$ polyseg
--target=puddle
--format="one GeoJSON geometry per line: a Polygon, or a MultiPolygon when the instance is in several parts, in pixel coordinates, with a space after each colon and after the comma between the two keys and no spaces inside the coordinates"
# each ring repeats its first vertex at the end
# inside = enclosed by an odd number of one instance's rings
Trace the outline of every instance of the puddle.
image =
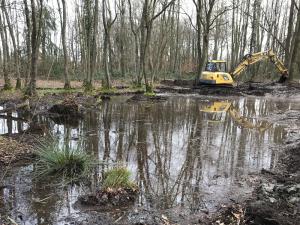
{"type": "MultiPolygon", "coordinates": [[[[114,98],[110,101],[103,102],[100,112],[90,112],[86,114],[84,119],[80,121],[77,127],[66,126],[57,124],[49,118],[36,118],[49,126],[53,136],[58,137],[60,144],[75,147],[80,144],[83,149],[100,160],[112,162],[121,162],[127,165],[141,190],[136,206],[141,206],[146,208],[165,209],[173,208],[180,206],[192,213],[202,210],[215,211],[220,204],[230,199],[238,200],[238,196],[242,196],[251,193],[251,182],[252,176],[263,168],[268,169],[272,168],[276,165],[278,152],[277,147],[281,144],[285,134],[284,128],[276,123],[270,124],[261,119],[276,111],[284,112],[295,108],[292,103],[271,101],[266,99],[242,98],[218,101],[214,99],[209,100],[193,97],[178,97],[170,97],[168,101],[160,103],[127,103],[124,97],[114,98]]],[[[80,218],[80,210],[74,206],[78,195],[88,192],[96,187],[98,174],[96,172],[90,187],[82,186],[76,186],[64,188],[53,187],[49,181],[41,182],[34,179],[33,173],[34,165],[22,167],[17,167],[7,173],[4,180],[4,186],[0,190],[0,214],[8,216],[20,224],[67,224],[65,217],[76,215],[80,218]]],[[[1,134],[23,130],[26,124],[19,130],[17,124],[13,123],[8,130],[8,121],[0,118],[0,130],[1,134]]],[[[107,166],[102,166],[99,173],[107,169],[107,166]]],[[[0,178],[4,172],[0,171],[0,178]]]]}

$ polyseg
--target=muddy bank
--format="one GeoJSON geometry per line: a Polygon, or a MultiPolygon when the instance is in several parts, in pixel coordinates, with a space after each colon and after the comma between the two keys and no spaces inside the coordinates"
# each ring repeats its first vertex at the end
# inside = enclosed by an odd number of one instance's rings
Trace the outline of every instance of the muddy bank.
{"type": "Polygon", "coordinates": [[[8,165],[24,159],[26,158],[29,159],[33,157],[34,155],[33,151],[33,147],[25,142],[18,141],[13,139],[9,137],[0,137],[0,167],[4,165],[8,165]]]}
{"type": "Polygon", "coordinates": [[[169,80],[165,81],[162,81],[160,85],[156,87],[157,93],[163,93],[167,92],[171,93],[190,94],[194,94],[215,96],[256,96],[291,97],[300,97],[300,84],[279,84],[274,82],[272,83],[248,83],[240,84],[234,87],[226,86],[215,86],[205,85],[193,86],[193,81],[182,81],[174,80],[176,81],[169,80]]]}
{"type": "Polygon", "coordinates": [[[255,197],[248,202],[246,206],[246,216],[251,224],[282,225],[295,225],[299,223],[300,219],[300,145],[300,136],[298,133],[297,135],[293,135],[287,140],[288,144],[285,150],[281,153],[278,165],[274,171],[263,171],[261,183],[256,189],[254,193],[255,197]]]}
{"type": "Polygon", "coordinates": [[[234,204],[227,207],[222,211],[218,212],[213,220],[211,220],[209,224],[214,224],[217,222],[222,222],[225,224],[274,225],[294,225],[299,224],[300,218],[300,134],[299,130],[300,120],[300,111],[292,111],[291,113],[281,114],[278,118],[277,114],[268,116],[270,121],[275,119],[280,123],[287,125],[287,129],[288,135],[285,141],[285,147],[280,150],[277,166],[271,170],[262,169],[259,178],[259,183],[254,190],[251,198],[246,201],[239,204],[234,204]],[[237,207],[240,209],[239,215],[234,212],[237,207]]]}

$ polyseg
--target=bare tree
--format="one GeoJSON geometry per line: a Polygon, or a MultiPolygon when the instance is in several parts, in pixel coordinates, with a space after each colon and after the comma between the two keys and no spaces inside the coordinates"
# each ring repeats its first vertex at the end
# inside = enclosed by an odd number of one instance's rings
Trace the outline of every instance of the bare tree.
{"type": "Polygon", "coordinates": [[[5,15],[7,24],[9,31],[13,46],[14,54],[14,59],[16,74],[17,81],[16,84],[16,89],[20,89],[21,87],[20,69],[19,66],[19,53],[18,55],[19,50],[17,44],[14,32],[13,27],[10,21],[10,18],[7,11],[6,4],[5,0],[2,0],[1,4],[1,8],[3,11],[5,15]]]}
{"type": "Polygon", "coordinates": [[[297,18],[297,23],[294,36],[294,40],[291,53],[291,60],[289,69],[290,73],[290,80],[300,80],[300,11],[298,11],[297,18]]]}
{"type": "Polygon", "coordinates": [[[31,0],[31,22],[32,26],[31,37],[31,66],[30,81],[27,88],[26,93],[27,95],[31,96],[36,94],[36,87],[37,67],[38,60],[40,41],[40,37],[42,20],[43,10],[43,0],[39,0],[39,13],[38,22],[37,19],[37,13],[35,0],[31,0]]]}
{"type": "Polygon", "coordinates": [[[12,88],[10,79],[8,73],[8,60],[9,56],[8,49],[7,41],[5,33],[5,28],[4,23],[2,20],[2,15],[0,12],[0,34],[2,46],[2,68],[4,79],[4,90],[8,90],[12,88]]]}
{"type": "Polygon", "coordinates": [[[113,19],[112,11],[111,11],[109,3],[108,4],[107,0],[102,0],[102,18],[104,29],[104,34],[103,52],[103,56],[105,75],[105,79],[103,83],[103,87],[106,88],[110,89],[112,87],[111,82],[110,74],[111,72],[109,68],[109,61],[108,61],[110,57],[109,57],[108,53],[110,45],[110,36],[112,27],[116,20],[117,16],[117,14],[116,13],[113,19]]]}
{"type": "Polygon", "coordinates": [[[59,0],[57,1],[60,15],[61,23],[61,39],[63,48],[64,58],[64,75],[65,81],[64,88],[66,89],[70,89],[71,87],[70,80],[69,80],[68,61],[68,52],[66,40],[66,29],[67,19],[66,4],[65,0],[61,0],[62,6],[62,13],[59,1],[59,0]]]}

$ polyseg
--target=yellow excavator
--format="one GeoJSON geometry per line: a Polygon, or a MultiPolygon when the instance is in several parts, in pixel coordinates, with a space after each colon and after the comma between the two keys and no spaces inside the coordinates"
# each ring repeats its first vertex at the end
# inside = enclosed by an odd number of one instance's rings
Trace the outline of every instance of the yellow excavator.
{"type": "Polygon", "coordinates": [[[230,86],[234,85],[234,81],[248,66],[256,63],[263,60],[269,60],[275,65],[281,76],[278,82],[283,84],[287,80],[288,76],[288,70],[283,63],[276,55],[272,50],[268,51],[245,55],[242,60],[239,64],[233,71],[229,73],[227,72],[226,61],[220,60],[212,60],[207,62],[205,69],[202,73],[200,80],[200,84],[224,85],[230,85],[230,86]]]}
{"type": "Polygon", "coordinates": [[[256,124],[251,122],[245,117],[241,115],[237,109],[235,109],[231,102],[225,101],[216,101],[211,104],[207,106],[200,110],[201,112],[210,113],[218,113],[229,112],[229,114],[234,121],[235,121],[238,126],[250,129],[255,129],[261,132],[263,132],[268,129],[273,125],[267,122],[260,122],[256,124]]]}

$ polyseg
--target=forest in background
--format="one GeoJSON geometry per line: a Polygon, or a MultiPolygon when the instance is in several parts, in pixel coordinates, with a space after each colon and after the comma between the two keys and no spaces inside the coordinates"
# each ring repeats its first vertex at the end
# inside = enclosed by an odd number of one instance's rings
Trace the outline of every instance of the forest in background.
{"type": "MultiPolygon", "coordinates": [[[[16,89],[25,88],[27,95],[33,95],[36,91],[36,79],[64,79],[65,88],[71,88],[70,80],[82,80],[84,87],[88,90],[92,89],[95,80],[102,80],[102,86],[108,89],[112,87],[112,80],[117,79],[129,80],[140,86],[144,84],[147,91],[151,91],[154,81],[168,78],[181,79],[191,78],[198,79],[208,59],[223,59],[227,61],[229,70],[233,69],[240,61],[245,54],[258,52],[273,49],[289,69],[290,80],[300,80],[300,16],[298,0],[233,0],[229,1],[221,0],[79,0],[73,1],[59,0],[1,0],[0,21],[0,57],[1,61],[0,68],[5,81],[4,89],[12,89],[11,78],[16,80],[16,89]]],[[[249,79],[254,79],[258,76],[263,79],[269,78],[270,67],[257,65],[252,68],[249,79]]]]}

